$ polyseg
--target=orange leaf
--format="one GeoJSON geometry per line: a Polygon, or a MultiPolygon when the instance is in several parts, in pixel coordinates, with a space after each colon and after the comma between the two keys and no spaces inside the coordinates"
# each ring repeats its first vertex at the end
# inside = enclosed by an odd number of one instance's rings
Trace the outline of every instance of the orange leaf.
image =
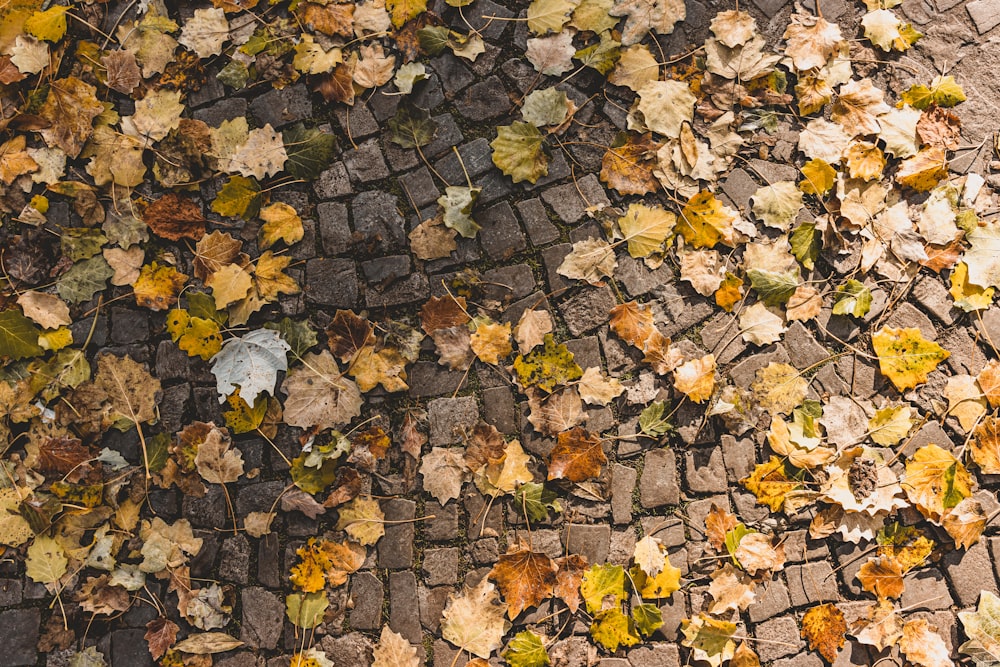
{"type": "Polygon", "coordinates": [[[557,569],[555,564],[546,554],[525,549],[511,552],[501,556],[489,575],[497,584],[508,606],[507,614],[510,619],[514,619],[524,609],[536,606],[546,599],[552,596],[557,582],[557,569]]]}
{"type": "Polygon", "coordinates": [[[828,662],[832,663],[836,660],[838,651],[845,643],[845,634],[848,628],[843,614],[835,605],[827,603],[810,609],[803,615],[801,634],[809,643],[810,649],[818,651],[828,662]]]}
{"type": "Polygon", "coordinates": [[[864,590],[874,593],[880,598],[897,598],[901,596],[904,588],[903,577],[903,568],[899,561],[894,558],[882,557],[871,559],[862,565],[857,576],[864,590]]]}
{"type": "Polygon", "coordinates": [[[587,559],[580,555],[572,554],[557,559],[554,561],[558,568],[556,586],[555,584],[553,595],[563,601],[571,612],[575,614],[581,602],[580,587],[584,573],[588,567],[587,559]]]}
{"type": "Polygon", "coordinates": [[[205,235],[205,219],[202,214],[200,206],[194,202],[191,198],[170,192],[148,206],[143,214],[143,220],[157,236],[175,241],[185,238],[198,241],[205,235]]]}
{"type": "Polygon", "coordinates": [[[601,445],[602,439],[580,427],[576,427],[571,430],[559,434],[557,443],[550,454],[548,466],[548,480],[566,479],[572,482],[581,482],[599,475],[602,466],[608,462],[601,445]]]}
{"type": "Polygon", "coordinates": [[[422,307],[420,312],[421,326],[428,335],[432,334],[436,331],[465,324],[471,320],[466,309],[466,301],[464,297],[454,298],[451,294],[441,297],[431,297],[422,307]]]}
{"type": "Polygon", "coordinates": [[[661,144],[653,143],[651,132],[643,135],[628,137],[623,145],[610,147],[603,157],[600,179],[621,194],[643,195],[657,190],[660,184],[653,174],[654,169],[658,168],[656,153],[661,144]]]}

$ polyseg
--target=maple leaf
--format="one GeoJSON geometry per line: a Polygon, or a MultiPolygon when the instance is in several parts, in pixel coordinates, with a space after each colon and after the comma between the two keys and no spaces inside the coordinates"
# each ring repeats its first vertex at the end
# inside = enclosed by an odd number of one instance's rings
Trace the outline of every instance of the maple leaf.
{"type": "Polygon", "coordinates": [[[903,634],[899,641],[900,650],[906,657],[907,661],[921,667],[954,667],[955,663],[951,660],[949,648],[935,626],[930,625],[926,619],[920,618],[914,618],[906,622],[903,627],[903,634]]]}
{"type": "Polygon", "coordinates": [[[843,40],[839,25],[831,23],[822,18],[796,13],[791,15],[789,24],[783,36],[787,43],[785,54],[790,57],[796,70],[803,72],[811,69],[823,67],[838,48],[843,40]]]}
{"type": "Polygon", "coordinates": [[[756,496],[759,503],[766,504],[775,512],[780,511],[784,505],[786,496],[801,487],[800,483],[790,478],[786,465],[778,456],[771,456],[768,462],[757,465],[751,475],[739,481],[756,496]]]}
{"type": "Polygon", "coordinates": [[[347,424],[360,414],[363,401],[357,384],[344,376],[332,355],[326,350],[319,353],[310,353],[303,358],[303,365],[290,371],[281,386],[287,397],[284,406],[284,419],[287,424],[307,429],[314,428],[321,430],[338,428],[347,424]]]}
{"type": "Polygon", "coordinates": [[[156,261],[149,265],[143,266],[133,286],[137,305],[148,308],[155,311],[166,310],[177,302],[177,298],[188,277],[171,266],[160,266],[156,261]]]}
{"type": "Polygon", "coordinates": [[[223,484],[236,482],[244,471],[244,462],[240,450],[231,448],[232,442],[228,434],[220,428],[214,427],[199,445],[195,460],[196,467],[202,478],[211,483],[223,484]]]}
{"type": "Polygon", "coordinates": [[[143,637],[147,642],[150,654],[154,660],[158,660],[175,644],[179,626],[163,616],[159,616],[146,624],[146,632],[143,637]]]}
{"type": "Polygon", "coordinates": [[[939,107],[950,108],[966,100],[964,92],[960,85],[956,82],[953,76],[943,76],[939,75],[932,80],[929,87],[922,84],[915,84],[908,90],[902,93],[901,97],[902,101],[919,110],[925,110],[933,104],[939,107]]]}
{"type": "Polygon", "coordinates": [[[630,194],[642,195],[656,191],[661,186],[653,173],[658,166],[656,154],[662,143],[653,142],[651,133],[648,132],[642,135],[623,135],[620,141],[616,141],[604,154],[599,178],[622,195],[630,194]]]}
{"type": "Polygon", "coordinates": [[[248,404],[252,404],[260,392],[272,393],[277,377],[277,372],[287,370],[287,353],[291,348],[276,332],[265,329],[250,331],[242,337],[228,340],[212,359],[212,371],[216,378],[221,403],[239,387],[241,396],[248,404]]]}
{"type": "Polygon", "coordinates": [[[525,549],[513,549],[502,555],[488,576],[495,581],[507,605],[507,617],[512,620],[524,610],[538,605],[544,600],[552,596],[556,582],[557,566],[546,554],[525,549]]]}
{"type": "Polygon", "coordinates": [[[423,661],[418,657],[416,648],[412,645],[401,635],[393,631],[386,625],[382,629],[378,644],[374,650],[372,667],[419,667],[423,661]]]}
{"type": "Polygon", "coordinates": [[[602,466],[607,465],[607,458],[602,450],[602,439],[580,427],[575,428],[558,434],[557,443],[550,453],[548,463],[548,480],[566,479],[572,482],[581,482],[599,475],[602,466]]]}
{"type": "Polygon", "coordinates": [[[229,170],[238,172],[245,177],[254,177],[259,179],[279,173],[283,168],[288,158],[281,133],[273,129],[269,123],[262,128],[254,129],[249,132],[247,142],[235,152],[231,159],[229,170]]]}
{"type": "Polygon", "coordinates": [[[899,391],[913,388],[927,381],[927,375],[936,368],[938,364],[950,356],[949,352],[936,343],[924,339],[918,328],[907,328],[901,329],[884,327],[872,336],[872,344],[878,358],[881,372],[890,379],[899,391]]]}
{"type": "Polygon", "coordinates": [[[843,612],[833,604],[827,603],[810,608],[803,614],[801,633],[802,637],[808,641],[810,649],[818,651],[831,665],[836,661],[839,650],[845,643],[847,627],[843,612]]]}
{"type": "Polygon", "coordinates": [[[19,135],[0,145],[0,180],[9,185],[19,176],[38,170],[40,166],[25,149],[26,145],[26,139],[23,135],[19,135]]]}
{"type": "Polygon", "coordinates": [[[636,44],[642,40],[649,32],[654,31],[662,36],[671,34],[676,23],[686,18],[686,8],[684,3],[677,0],[616,0],[613,7],[608,13],[612,16],[628,16],[622,35],[622,41],[624,45],[636,44]]]}
{"type": "Polygon", "coordinates": [[[528,389],[528,402],[530,411],[528,419],[534,428],[544,435],[555,436],[578,425],[586,419],[578,389],[574,387],[567,387],[550,394],[533,387],[528,389]]]}
{"type": "Polygon", "coordinates": [[[264,222],[259,232],[258,239],[258,247],[262,250],[268,249],[279,240],[283,241],[286,245],[291,245],[301,240],[304,235],[302,221],[293,207],[281,202],[276,202],[265,207],[260,211],[259,216],[264,222]]]}
{"type": "Polygon", "coordinates": [[[51,123],[48,127],[40,130],[41,136],[50,148],[58,147],[63,150],[68,157],[73,158],[78,156],[87,140],[93,132],[93,120],[104,111],[104,107],[96,97],[96,88],[73,76],[51,82],[44,102],[38,112],[39,116],[51,123]]]}
{"type": "Polygon", "coordinates": [[[230,27],[223,10],[218,8],[208,8],[206,9],[195,9],[192,17],[186,21],[183,27],[179,43],[193,51],[202,59],[221,54],[222,45],[229,37],[230,27]]]}
{"type": "Polygon", "coordinates": [[[651,308],[638,304],[635,300],[617,305],[610,310],[610,328],[624,341],[642,350],[647,340],[659,333],[655,325],[651,308]]]}
{"type": "Polygon", "coordinates": [[[953,508],[972,494],[973,479],[963,465],[951,454],[937,445],[931,444],[920,448],[906,464],[906,476],[903,488],[908,498],[924,516],[934,521],[940,521],[946,510],[953,508]]]}
{"type": "Polygon", "coordinates": [[[475,588],[467,588],[459,595],[452,594],[442,614],[441,631],[445,640],[462,649],[485,660],[501,645],[502,638],[510,625],[505,619],[506,605],[500,603],[495,585],[485,576],[475,588]]]}

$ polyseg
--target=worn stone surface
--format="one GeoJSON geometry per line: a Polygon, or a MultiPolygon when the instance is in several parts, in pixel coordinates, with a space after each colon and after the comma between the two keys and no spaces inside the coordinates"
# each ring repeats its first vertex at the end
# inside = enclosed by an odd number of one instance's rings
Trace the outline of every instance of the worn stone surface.
{"type": "Polygon", "coordinates": [[[262,588],[251,587],[241,590],[241,603],[243,612],[240,639],[252,648],[265,649],[275,648],[281,636],[285,611],[285,605],[283,600],[273,593],[262,588]]]}
{"type": "Polygon", "coordinates": [[[659,449],[647,452],[644,459],[644,466],[640,478],[640,502],[643,507],[649,509],[678,503],[680,499],[680,492],[676,470],[676,460],[673,450],[659,449]]]}
{"type": "Polygon", "coordinates": [[[839,596],[836,577],[829,562],[822,562],[808,563],[801,565],[791,565],[785,568],[788,585],[789,595],[792,605],[798,607],[813,603],[838,600],[839,596]]]}

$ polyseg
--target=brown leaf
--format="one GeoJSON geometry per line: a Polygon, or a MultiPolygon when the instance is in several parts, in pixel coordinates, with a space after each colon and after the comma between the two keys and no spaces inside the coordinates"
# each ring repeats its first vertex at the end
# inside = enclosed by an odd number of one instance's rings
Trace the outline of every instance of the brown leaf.
{"type": "Polygon", "coordinates": [[[426,413],[419,419],[413,411],[407,411],[404,416],[399,435],[401,443],[401,449],[408,454],[415,460],[419,461],[422,447],[428,440],[427,436],[421,428],[421,425],[426,423],[426,413]]]}
{"type": "Polygon", "coordinates": [[[942,520],[942,525],[948,533],[955,541],[957,547],[968,549],[978,542],[987,524],[988,517],[980,501],[972,497],[964,499],[957,505],[946,513],[942,520]]]}
{"type": "Polygon", "coordinates": [[[861,567],[857,576],[864,590],[874,593],[881,599],[890,598],[897,598],[902,595],[904,587],[902,566],[897,559],[889,557],[881,557],[867,560],[861,567]]]}
{"type": "Polygon", "coordinates": [[[325,4],[313,2],[305,2],[297,5],[296,11],[301,21],[309,28],[330,36],[352,37],[354,32],[353,25],[354,4],[339,4],[335,3],[325,4]]]}
{"type": "Polygon", "coordinates": [[[81,585],[76,595],[76,599],[81,602],[81,609],[94,614],[110,615],[125,611],[129,608],[131,602],[130,593],[120,586],[111,585],[109,575],[105,574],[96,577],[89,577],[85,583],[81,585]]]}
{"type": "Polygon", "coordinates": [[[455,327],[468,323],[471,319],[466,308],[466,301],[464,297],[455,298],[451,294],[441,297],[431,297],[422,307],[420,312],[421,324],[422,329],[429,335],[439,330],[455,327]]]}
{"type": "Polygon", "coordinates": [[[945,109],[933,105],[923,111],[916,125],[916,132],[923,145],[940,146],[948,150],[955,150],[960,146],[961,123],[957,115],[945,109]]]}
{"type": "Polygon", "coordinates": [[[353,66],[346,63],[338,64],[332,72],[324,74],[315,79],[313,86],[313,90],[321,94],[327,102],[338,102],[353,106],[355,96],[353,78],[353,66]]]}
{"type": "Polygon", "coordinates": [[[721,550],[725,543],[726,533],[737,525],[738,521],[734,515],[719,507],[714,502],[705,520],[706,526],[706,534],[713,547],[717,550],[721,550]]]}
{"type": "Polygon", "coordinates": [[[2,55],[0,58],[0,84],[8,85],[13,83],[17,83],[28,76],[22,72],[12,63],[10,55],[2,55]]]}
{"type": "Polygon", "coordinates": [[[471,333],[467,326],[459,325],[453,327],[435,330],[430,336],[434,340],[436,352],[439,356],[438,363],[452,370],[466,371],[476,358],[471,346],[471,333]]]}
{"type": "Polygon", "coordinates": [[[92,121],[106,109],[96,97],[96,88],[73,76],[51,82],[46,99],[37,115],[51,123],[50,127],[41,130],[42,137],[50,148],[58,146],[71,158],[77,157],[93,131],[92,121]]]}
{"type": "Polygon", "coordinates": [[[331,352],[344,363],[349,362],[366,344],[370,343],[374,329],[367,319],[360,317],[350,310],[338,310],[326,329],[331,352]]]}
{"type": "Polygon", "coordinates": [[[836,660],[839,649],[845,644],[845,635],[847,627],[843,613],[834,604],[826,603],[809,609],[803,616],[801,634],[809,643],[810,649],[818,651],[830,664],[836,660]]]}
{"type": "Polygon", "coordinates": [[[944,270],[953,268],[957,263],[960,256],[964,249],[963,244],[961,239],[957,239],[945,246],[929,244],[924,248],[928,258],[919,262],[922,266],[926,267],[935,272],[939,273],[944,270]]]}
{"type": "Polygon", "coordinates": [[[63,437],[51,437],[42,442],[38,449],[38,460],[34,467],[39,472],[61,476],[69,474],[73,471],[77,472],[73,479],[66,479],[71,482],[80,481],[91,467],[85,463],[92,459],[93,455],[88,447],[84,446],[79,439],[63,437]]]}
{"type": "Polygon", "coordinates": [[[465,454],[465,461],[467,466],[472,472],[491,462],[500,460],[504,455],[505,441],[503,437],[495,427],[480,420],[468,436],[465,454]]]}
{"type": "Polygon", "coordinates": [[[546,554],[525,549],[511,552],[501,556],[489,575],[497,584],[508,607],[508,618],[513,619],[525,609],[536,606],[546,599],[552,596],[557,580],[557,568],[553,561],[546,554]]]}
{"type": "Polygon", "coordinates": [[[141,81],[141,74],[133,51],[120,48],[116,50],[107,52],[100,60],[107,70],[107,84],[109,88],[126,95],[131,94],[134,89],[141,81]]]}
{"type": "Polygon", "coordinates": [[[760,660],[756,653],[748,646],[746,641],[742,641],[736,649],[728,667],[760,667],[760,660]]]}
{"type": "Polygon", "coordinates": [[[146,624],[146,632],[144,637],[148,643],[151,656],[154,660],[158,660],[175,644],[179,626],[166,618],[161,616],[153,620],[146,624]]]}
{"type": "Polygon", "coordinates": [[[361,493],[364,480],[356,469],[351,467],[343,466],[337,469],[337,475],[332,489],[327,498],[323,503],[326,508],[333,508],[351,501],[361,493]]]}
{"type": "Polygon", "coordinates": [[[214,231],[200,238],[196,245],[193,262],[194,274],[200,280],[205,281],[214,273],[224,267],[236,262],[243,244],[226,232],[214,231]]]}
{"type": "Polygon", "coordinates": [[[602,160],[600,179],[621,194],[643,195],[655,191],[659,188],[659,182],[653,174],[654,169],[658,168],[656,153],[662,144],[653,141],[650,132],[638,136],[630,135],[621,146],[613,146],[607,150],[602,160]]]}
{"type": "Polygon", "coordinates": [[[571,613],[575,614],[579,607],[581,601],[580,588],[588,563],[585,557],[575,554],[571,554],[557,559],[554,562],[558,569],[556,577],[556,582],[553,592],[553,596],[562,600],[567,606],[571,613]]]}
{"type": "Polygon", "coordinates": [[[582,401],[576,387],[568,387],[550,394],[532,386],[528,391],[528,402],[530,410],[528,419],[537,431],[546,436],[553,436],[570,429],[584,421],[586,417],[583,411],[582,401]]]}
{"type": "Polygon", "coordinates": [[[603,465],[607,464],[607,459],[602,448],[602,439],[580,427],[576,427],[571,430],[559,434],[556,445],[550,453],[548,464],[548,480],[566,479],[572,482],[581,482],[598,476],[603,465]]]}
{"type": "MultiPolygon", "coordinates": [[[[991,415],[983,419],[974,431],[974,435],[969,444],[969,451],[972,459],[980,468],[984,474],[1000,474],[1000,418],[991,415]]],[[[992,387],[982,387],[988,396],[995,391],[992,387]]]]}
{"type": "Polygon", "coordinates": [[[157,236],[175,241],[185,238],[198,242],[205,234],[205,225],[206,221],[201,212],[200,206],[187,196],[183,196],[173,192],[170,192],[148,206],[143,214],[143,220],[157,236]]]}

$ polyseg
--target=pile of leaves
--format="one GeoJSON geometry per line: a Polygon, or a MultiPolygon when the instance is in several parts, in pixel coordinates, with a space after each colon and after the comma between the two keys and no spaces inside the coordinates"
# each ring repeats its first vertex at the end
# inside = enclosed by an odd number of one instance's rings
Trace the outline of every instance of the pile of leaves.
{"type": "MultiPolygon", "coordinates": [[[[552,521],[568,498],[607,498],[608,441],[586,427],[586,406],[612,406],[622,419],[638,415],[639,437],[658,446],[675,441],[673,418],[682,404],[730,434],[765,433],[767,458],[741,484],[774,513],[809,522],[809,534],[868,546],[858,578],[872,605],[856,619],[827,603],[807,610],[801,626],[809,645],[832,664],[847,635],[880,650],[897,644],[910,663],[930,667],[954,664],[937,630],[899,606],[905,574],[978,542],[988,520],[974,474],[1000,474],[1000,361],[992,360],[976,375],[939,373],[950,353],[918,329],[883,326],[872,310],[895,302],[919,273],[945,277],[956,307],[971,314],[988,308],[1000,283],[1000,222],[983,215],[991,196],[980,175],[951,175],[947,161],[960,144],[962,88],[944,75],[891,96],[852,63],[852,48],[889,59],[921,37],[893,11],[896,0],[873,0],[861,22],[864,47],[823,17],[793,12],[779,45],[768,45],[750,13],[720,11],[698,52],[667,62],[658,41],[685,18],[683,3],[666,0],[535,0],[526,8],[526,59],[540,77],[518,104],[520,119],[496,128],[492,161],[514,183],[537,183],[576,132],[578,107],[562,86],[585,69],[632,100],[614,144],[602,148],[600,179],[617,194],[614,205],[588,209],[605,235],[576,242],[557,271],[584,290],[610,282],[624,253],[654,270],[669,262],[696,293],[737,319],[733,334],[755,350],[780,341],[792,321],[823,325],[824,308],[866,329],[837,355],[871,360],[897,391],[883,402],[809,393],[813,369],[771,361],[748,387],[729,382],[714,357],[664,336],[662,304],[623,299],[607,313],[612,334],[641,358],[640,380],[627,385],[598,367],[580,367],[547,309],[529,308],[512,324],[469,275],[423,305],[417,317],[379,318],[343,309],[321,322],[277,316],[279,300],[300,293],[288,250],[306,236],[300,212],[271,193],[320,175],[337,152],[337,135],[305,124],[253,127],[242,116],[212,126],[191,116],[187,104],[212,75],[229,93],[304,80],[326,102],[350,106],[369,89],[387,88],[404,98],[389,125],[390,141],[419,152],[435,138],[435,121],[413,101],[428,73],[423,61],[446,51],[473,63],[487,46],[478,30],[455,30],[418,0],[300,1],[217,0],[179,15],[157,0],[138,3],[103,33],[103,4],[60,5],[24,0],[0,8],[0,201],[3,281],[0,285],[0,466],[0,544],[30,579],[96,617],[115,617],[137,603],[150,577],[164,581],[179,615],[161,604],[146,633],[151,655],[163,665],[202,665],[243,644],[228,633],[234,601],[232,588],[191,578],[190,561],[203,547],[187,520],[156,517],[146,504],[154,486],[197,497],[255,475],[233,440],[253,436],[272,443],[281,429],[295,429],[299,451],[286,458],[292,484],[272,511],[232,516],[227,528],[259,539],[281,511],[329,517],[331,530],[297,549],[286,616],[302,633],[342,620],[330,603],[384,535],[378,473],[396,465],[442,505],[459,498],[468,483],[531,526],[552,521]],[[529,406],[529,426],[555,444],[541,457],[481,421],[454,447],[427,447],[426,414],[412,408],[393,426],[365,397],[403,392],[424,343],[450,371],[488,366],[506,375],[529,406]],[[160,380],[125,348],[94,351],[91,341],[99,312],[116,299],[154,312],[179,351],[210,362],[226,423],[191,422],[170,433],[159,422],[160,380]],[[781,115],[798,131],[796,165],[801,177],[760,186],[743,214],[719,196],[718,179],[749,154],[766,155],[781,115]],[[909,436],[929,419],[939,419],[967,439],[957,454],[933,443],[908,451],[909,436]],[[140,455],[129,459],[109,445],[109,433],[135,434],[140,455]],[[927,414],[917,393],[935,374],[943,380],[927,414]],[[255,239],[227,231],[250,221],[260,225],[255,239]]],[[[642,535],[628,564],[589,563],[580,554],[552,558],[531,545],[511,542],[488,575],[452,594],[442,614],[441,635],[481,665],[497,652],[514,667],[546,666],[553,638],[525,617],[544,600],[556,600],[559,626],[585,621],[594,644],[609,654],[648,640],[663,623],[659,606],[685,583],[656,536],[642,535]]],[[[751,525],[715,506],[703,526],[718,565],[703,577],[711,601],[683,622],[683,644],[696,662],[755,665],[752,638],[738,635],[739,616],[785,563],[780,521],[751,525]]],[[[410,232],[411,251],[420,261],[446,257],[479,232],[476,184],[446,184],[435,215],[410,232]]],[[[986,593],[977,612],[963,612],[965,654],[995,661],[999,599],[986,593]]],[[[375,665],[422,665],[423,653],[385,626],[375,650],[375,665]]],[[[105,665],[103,656],[52,627],[48,642],[77,650],[72,665],[105,665]]],[[[314,646],[294,654],[296,667],[333,664],[314,646]]],[[[475,12],[475,0],[448,0],[449,12],[475,12]]]]}

